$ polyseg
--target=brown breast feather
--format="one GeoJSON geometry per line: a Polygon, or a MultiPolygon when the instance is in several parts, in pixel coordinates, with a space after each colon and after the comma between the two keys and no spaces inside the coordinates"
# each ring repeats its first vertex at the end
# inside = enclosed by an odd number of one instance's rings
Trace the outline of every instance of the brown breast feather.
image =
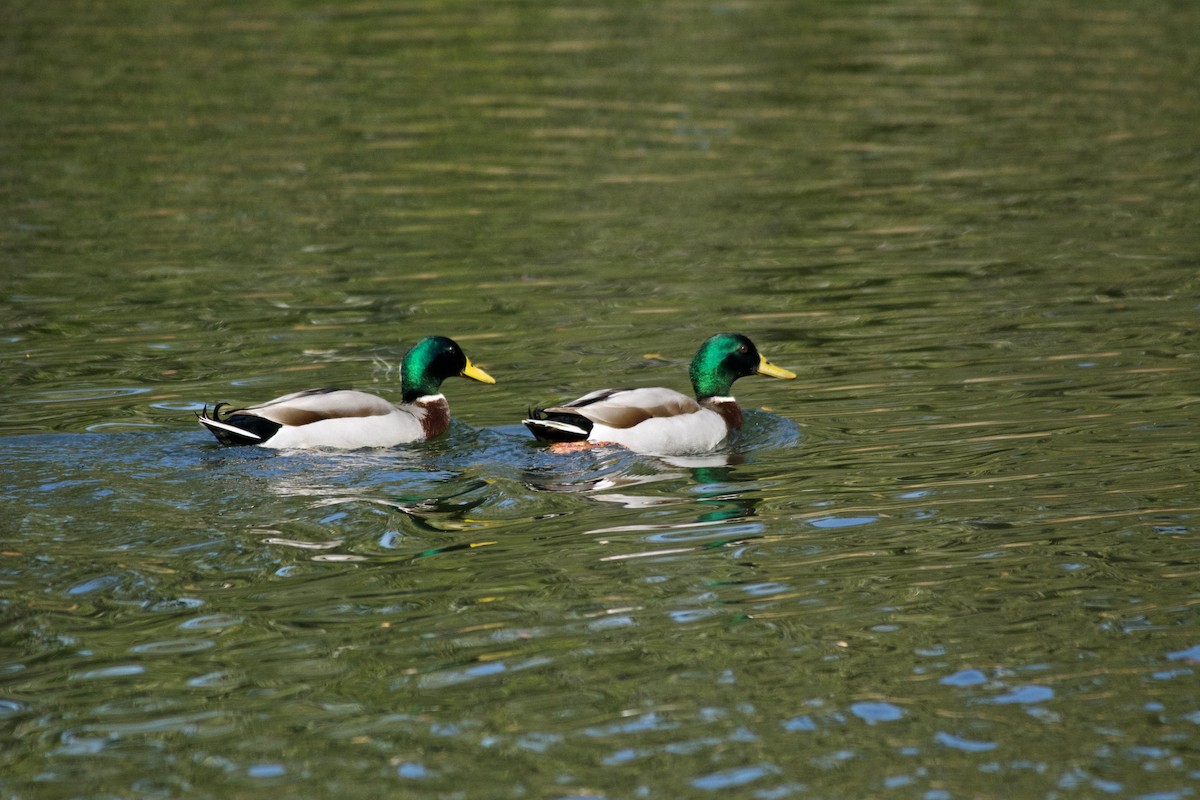
{"type": "Polygon", "coordinates": [[[735,401],[731,400],[715,401],[711,397],[702,402],[704,406],[720,414],[724,419],[728,428],[732,431],[740,429],[744,421],[743,412],[735,401]]]}

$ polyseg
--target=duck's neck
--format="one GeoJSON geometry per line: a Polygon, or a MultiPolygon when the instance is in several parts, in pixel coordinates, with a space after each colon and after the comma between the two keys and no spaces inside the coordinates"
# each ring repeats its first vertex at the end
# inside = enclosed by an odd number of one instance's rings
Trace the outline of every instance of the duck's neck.
{"type": "Polygon", "coordinates": [[[443,433],[448,429],[450,421],[450,411],[448,403],[444,395],[440,394],[418,396],[412,403],[424,413],[419,416],[426,439],[435,437],[443,433]]]}
{"type": "Polygon", "coordinates": [[[724,395],[716,395],[703,398],[700,401],[701,405],[720,414],[731,431],[739,429],[743,423],[744,418],[742,411],[733,397],[724,395]]]}

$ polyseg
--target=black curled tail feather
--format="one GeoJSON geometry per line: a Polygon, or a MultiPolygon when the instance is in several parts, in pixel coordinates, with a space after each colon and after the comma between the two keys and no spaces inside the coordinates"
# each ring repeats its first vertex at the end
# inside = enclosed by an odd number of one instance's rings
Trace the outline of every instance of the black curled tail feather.
{"type": "Polygon", "coordinates": [[[220,421],[221,408],[231,405],[226,402],[217,402],[210,413],[206,403],[202,411],[196,415],[200,419],[214,421],[220,421]]]}
{"type": "Polygon", "coordinates": [[[196,413],[197,419],[203,423],[211,421],[222,422],[220,415],[222,408],[231,405],[226,402],[218,402],[213,407],[211,413],[206,403],[201,412],[196,413]]]}
{"type": "Polygon", "coordinates": [[[242,446],[262,444],[272,437],[282,426],[278,423],[255,415],[230,411],[222,418],[220,414],[222,408],[230,404],[219,401],[210,412],[206,404],[201,413],[197,414],[198,421],[224,446],[242,446]]]}

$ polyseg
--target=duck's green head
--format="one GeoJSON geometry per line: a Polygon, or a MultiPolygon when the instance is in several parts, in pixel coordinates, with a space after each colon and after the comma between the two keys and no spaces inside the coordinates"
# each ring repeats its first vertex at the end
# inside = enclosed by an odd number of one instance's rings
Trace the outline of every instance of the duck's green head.
{"type": "Polygon", "coordinates": [[[422,396],[439,394],[441,384],[447,377],[461,376],[492,385],[496,381],[484,371],[473,365],[459,346],[450,338],[439,336],[431,336],[420,341],[407,352],[402,360],[401,375],[403,402],[410,403],[422,396]]]}
{"type": "Polygon", "coordinates": [[[691,363],[689,372],[696,397],[700,399],[717,396],[730,396],[732,384],[739,378],[756,374],[785,379],[792,379],[796,377],[794,373],[773,365],[762,356],[748,337],[736,333],[719,333],[704,341],[691,363]]]}

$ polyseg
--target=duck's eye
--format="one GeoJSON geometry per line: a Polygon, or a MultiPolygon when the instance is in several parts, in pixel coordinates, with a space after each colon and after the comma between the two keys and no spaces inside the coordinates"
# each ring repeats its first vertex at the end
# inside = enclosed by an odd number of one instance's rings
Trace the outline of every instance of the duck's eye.
{"type": "Polygon", "coordinates": [[[745,345],[741,345],[737,351],[744,354],[749,352],[749,348],[745,345]]]}

